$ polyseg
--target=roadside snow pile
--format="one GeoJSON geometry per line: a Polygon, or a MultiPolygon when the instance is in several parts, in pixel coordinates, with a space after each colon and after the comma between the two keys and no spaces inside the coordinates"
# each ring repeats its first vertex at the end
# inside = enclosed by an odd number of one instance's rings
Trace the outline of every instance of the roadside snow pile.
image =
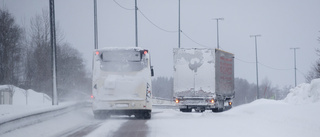
{"type": "Polygon", "coordinates": [[[13,105],[50,105],[51,103],[51,98],[46,94],[37,92],[33,90],[29,89],[30,90],[25,90],[14,86],[8,85],[1,85],[0,87],[0,91],[2,88],[2,90],[6,89],[10,89],[13,91],[12,104],[13,105]]]}
{"type": "Polygon", "coordinates": [[[284,100],[285,102],[293,104],[301,104],[314,103],[320,101],[320,79],[313,79],[310,84],[306,83],[301,84],[294,88],[290,90],[290,92],[284,100]]]}

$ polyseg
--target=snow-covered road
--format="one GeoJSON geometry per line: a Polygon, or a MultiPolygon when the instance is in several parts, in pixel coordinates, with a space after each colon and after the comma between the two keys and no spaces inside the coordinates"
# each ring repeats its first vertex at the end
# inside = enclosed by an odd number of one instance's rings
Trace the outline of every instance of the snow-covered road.
{"type": "Polygon", "coordinates": [[[114,117],[104,120],[95,120],[90,108],[79,109],[63,115],[58,116],[46,121],[21,128],[0,136],[4,137],[18,137],[31,136],[35,137],[54,136],[86,136],[90,137],[103,136],[129,136],[170,137],[177,137],[210,136],[208,135],[217,136],[262,137],[268,137],[272,136],[279,137],[315,137],[320,136],[320,118],[318,117],[320,113],[320,102],[301,105],[288,104],[283,101],[278,101],[261,99],[248,104],[236,107],[228,111],[220,113],[213,113],[209,111],[202,113],[193,112],[189,113],[183,113],[175,109],[153,109],[152,118],[149,120],[138,120],[132,117],[114,117]]]}

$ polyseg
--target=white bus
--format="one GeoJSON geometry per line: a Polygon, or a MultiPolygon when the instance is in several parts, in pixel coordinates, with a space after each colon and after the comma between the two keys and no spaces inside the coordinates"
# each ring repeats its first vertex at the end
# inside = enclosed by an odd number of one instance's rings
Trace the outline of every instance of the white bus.
{"type": "Polygon", "coordinates": [[[112,115],[126,115],[130,116],[133,115],[137,118],[151,119],[152,101],[152,91],[151,78],[153,75],[153,69],[151,65],[150,56],[148,50],[137,47],[123,48],[118,47],[116,48],[107,48],[99,49],[94,52],[93,62],[92,91],[92,99],[93,97],[92,107],[95,118],[100,119],[106,118],[112,115]]]}

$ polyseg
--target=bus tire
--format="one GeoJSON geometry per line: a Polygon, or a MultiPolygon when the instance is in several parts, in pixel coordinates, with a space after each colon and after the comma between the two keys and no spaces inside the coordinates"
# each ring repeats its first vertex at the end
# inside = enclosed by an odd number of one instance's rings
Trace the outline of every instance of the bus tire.
{"type": "Polygon", "coordinates": [[[97,119],[101,119],[99,120],[103,119],[106,119],[110,117],[111,116],[107,113],[98,112],[94,112],[94,118],[97,119]]]}

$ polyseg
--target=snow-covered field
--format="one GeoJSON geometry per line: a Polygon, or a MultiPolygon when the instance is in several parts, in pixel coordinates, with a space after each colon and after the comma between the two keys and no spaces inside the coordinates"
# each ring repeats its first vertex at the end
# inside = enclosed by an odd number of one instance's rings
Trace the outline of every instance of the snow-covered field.
{"type": "Polygon", "coordinates": [[[248,104],[237,107],[222,113],[214,113],[210,112],[200,113],[182,113],[176,110],[162,110],[162,112],[153,116],[152,120],[146,122],[151,130],[150,137],[159,137],[166,136],[170,137],[179,136],[187,137],[202,136],[227,136],[250,137],[268,137],[272,136],[281,137],[313,137],[320,136],[320,118],[318,118],[320,111],[320,103],[304,105],[294,105],[279,101],[261,99],[248,104]]]}
{"type": "MultiPolygon", "coordinates": [[[[172,137],[176,136],[180,137],[207,136],[227,136],[250,137],[316,137],[320,136],[320,101],[319,97],[320,93],[320,79],[312,80],[311,84],[302,84],[291,90],[287,97],[283,100],[277,101],[273,100],[261,99],[255,101],[251,103],[232,108],[231,110],[220,113],[213,113],[209,111],[202,113],[193,112],[189,113],[183,113],[175,109],[153,109],[152,118],[145,123],[148,131],[146,136],[155,137],[172,137]]],[[[124,118],[113,118],[105,120],[94,120],[91,109],[87,108],[66,114],[38,124],[36,124],[10,132],[0,136],[7,137],[13,136],[17,137],[26,135],[30,135],[35,137],[46,136],[57,136],[74,128],[80,128],[84,126],[98,123],[99,126],[86,136],[112,136],[116,130],[120,130],[123,124],[132,119],[124,118]]],[[[6,116],[15,114],[17,109],[29,111],[36,111],[36,109],[31,109],[17,105],[13,105],[11,109],[1,105],[0,108],[0,119],[6,116]],[[2,113],[6,110],[6,114],[2,113]]],[[[132,120],[133,123],[138,120],[132,120]]]]}

